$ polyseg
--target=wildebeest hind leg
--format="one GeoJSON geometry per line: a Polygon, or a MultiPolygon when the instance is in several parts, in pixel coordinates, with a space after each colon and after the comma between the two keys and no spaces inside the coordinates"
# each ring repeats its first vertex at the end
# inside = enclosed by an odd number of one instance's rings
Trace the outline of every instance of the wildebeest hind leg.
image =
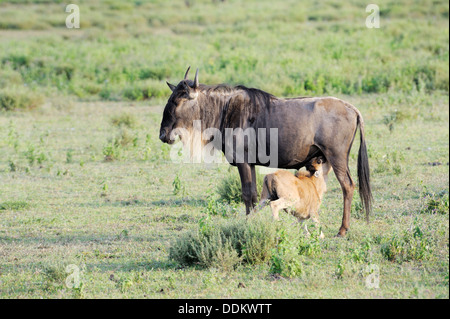
{"type": "Polygon", "coordinates": [[[333,156],[333,154],[325,154],[328,161],[330,161],[331,165],[340,184],[343,192],[343,214],[342,223],[337,236],[341,237],[345,236],[346,233],[349,228],[351,204],[355,187],[352,179],[350,173],[348,166],[348,161],[347,156],[333,156]]]}

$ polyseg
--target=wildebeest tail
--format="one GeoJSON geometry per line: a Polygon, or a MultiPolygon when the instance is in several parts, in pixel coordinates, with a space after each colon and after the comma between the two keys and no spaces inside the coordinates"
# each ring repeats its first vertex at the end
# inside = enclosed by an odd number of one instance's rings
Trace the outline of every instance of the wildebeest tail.
{"type": "Polygon", "coordinates": [[[368,158],[367,149],[365,141],[364,132],[364,122],[360,113],[358,115],[358,122],[360,129],[360,146],[358,154],[357,173],[358,173],[359,191],[360,197],[364,207],[366,214],[366,218],[369,222],[369,215],[371,211],[373,198],[372,195],[370,183],[370,174],[368,158]]]}

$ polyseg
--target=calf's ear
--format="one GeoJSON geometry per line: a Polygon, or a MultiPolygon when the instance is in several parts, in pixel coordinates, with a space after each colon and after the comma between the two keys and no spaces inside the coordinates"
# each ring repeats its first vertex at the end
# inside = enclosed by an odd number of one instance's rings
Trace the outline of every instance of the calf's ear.
{"type": "Polygon", "coordinates": [[[318,164],[321,164],[326,162],[326,158],[323,156],[319,156],[318,159],[318,164]]]}
{"type": "Polygon", "coordinates": [[[172,92],[174,91],[176,87],[168,82],[166,80],[167,85],[168,85],[172,92]]]}

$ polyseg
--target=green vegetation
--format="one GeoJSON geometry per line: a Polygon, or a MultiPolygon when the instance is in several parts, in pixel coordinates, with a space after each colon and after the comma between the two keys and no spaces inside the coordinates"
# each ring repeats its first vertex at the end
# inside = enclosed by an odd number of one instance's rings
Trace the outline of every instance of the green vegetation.
{"type": "MultiPolygon", "coordinates": [[[[237,170],[233,170],[227,174],[222,178],[220,183],[217,187],[217,193],[219,196],[219,200],[220,200],[229,204],[237,203],[242,202],[241,181],[237,170]]],[[[264,180],[264,176],[260,174],[257,174],[257,183],[258,189],[262,189],[262,185],[264,180]]]]}
{"type": "Polygon", "coordinates": [[[31,92],[25,88],[8,87],[6,88],[0,89],[0,111],[3,110],[9,111],[12,110],[27,110],[35,108],[40,106],[43,104],[44,100],[43,96],[35,93],[31,92]]]}
{"type": "MultiPolygon", "coordinates": [[[[381,29],[365,28],[366,8],[358,2],[238,1],[80,1],[81,29],[65,29],[66,12],[61,1],[19,0],[0,4],[0,298],[448,298],[449,248],[449,73],[448,3],[444,1],[380,1],[381,12],[381,29]],[[170,91],[164,81],[175,83],[181,79],[188,65],[200,68],[200,82],[240,84],[260,88],[278,96],[333,95],[355,104],[364,116],[375,207],[367,225],[357,193],[352,204],[351,228],[346,238],[335,238],[342,218],[342,190],[332,173],[320,212],[321,228],[307,222],[311,235],[305,235],[293,216],[280,212],[281,222],[272,222],[269,207],[246,218],[237,171],[226,164],[183,164],[171,162],[173,148],[158,140],[162,109],[170,91]],[[366,286],[366,279],[377,270],[380,281],[378,289],[366,286]],[[80,285],[69,285],[73,269],[79,269],[80,285]],[[317,238],[321,229],[325,236],[323,240],[317,238]]],[[[356,137],[349,164],[355,182],[358,141],[356,137]]],[[[258,173],[260,193],[264,175],[258,173]]]]}
{"type": "Polygon", "coordinates": [[[0,210],[20,210],[25,209],[29,206],[27,202],[23,201],[8,201],[0,203],[0,210]]]}
{"type": "Polygon", "coordinates": [[[170,249],[170,258],[173,259],[183,265],[198,265],[204,267],[215,267],[224,270],[233,270],[239,263],[256,264],[264,263],[268,261],[270,257],[270,251],[274,246],[276,238],[275,224],[269,220],[256,217],[250,219],[234,216],[234,218],[225,220],[221,219],[209,219],[205,222],[202,222],[201,227],[197,230],[187,232],[174,243],[170,249]]]}
{"type": "Polygon", "coordinates": [[[68,15],[59,1],[47,1],[33,6],[5,3],[0,5],[1,22],[2,36],[0,47],[0,88],[8,88],[12,85],[27,85],[30,89],[50,94],[56,92],[73,95],[84,100],[144,100],[152,98],[163,99],[168,95],[164,80],[179,81],[188,65],[200,67],[200,80],[205,83],[228,83],[249,85],[260,88],[277,95],[290,96],[318,94],[353,94],[419,90],[434,91],[448,91],[448,4],[444,1],[435,1],[431,6],[427,1],[377,2],[381,9],[382,29],[367,29],[365,25],[365,7],[358,2],[349,2],[344,5],[334,1],[314,2],[282,1],[275,5],[269,1],[228,1],[194,0],[188,6],[181,1],[140,1],[124,4],[119,1],[79,1],[81,16],[81,29],[66,29],[65,20],[68,15]]]}

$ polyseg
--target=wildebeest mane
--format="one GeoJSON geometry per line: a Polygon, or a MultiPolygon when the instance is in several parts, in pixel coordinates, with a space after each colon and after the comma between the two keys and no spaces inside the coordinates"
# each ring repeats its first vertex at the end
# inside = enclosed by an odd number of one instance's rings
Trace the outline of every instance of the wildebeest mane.
{"type": "Polygon", "coordinates": [[[276,97],[271,94],[259,89],[253,88],[249,88],[243,85],[231,86],[227,84],[211,85],[203,85],[201,84],[199,88],[203,91],[208,95],[215,94],[222,94],[227,95],[231,93],[241,91],[247,95],[251,103],[246,103],[246,108],[252,108],[252,110],[248,110],[252,113],[259,111],[261,108],[265,108],[270,106],[270,100],[276,98],[276,97]]]}
{"type": "Polygon", "coordinates": [[[221,109],[220,124],[220,131],[225,127],[240,127],[238,121],[249,119],[261,111],[270,107],[271,99],[276,99],[276,97],[269,93],[255,88],[249,88],[242,85],[232,86],[227,84],[209,85],[200,84],[199,89],[210,99],[209,103],[217,105],[222,103],[223,107],[214,109],[221,109]]]}

